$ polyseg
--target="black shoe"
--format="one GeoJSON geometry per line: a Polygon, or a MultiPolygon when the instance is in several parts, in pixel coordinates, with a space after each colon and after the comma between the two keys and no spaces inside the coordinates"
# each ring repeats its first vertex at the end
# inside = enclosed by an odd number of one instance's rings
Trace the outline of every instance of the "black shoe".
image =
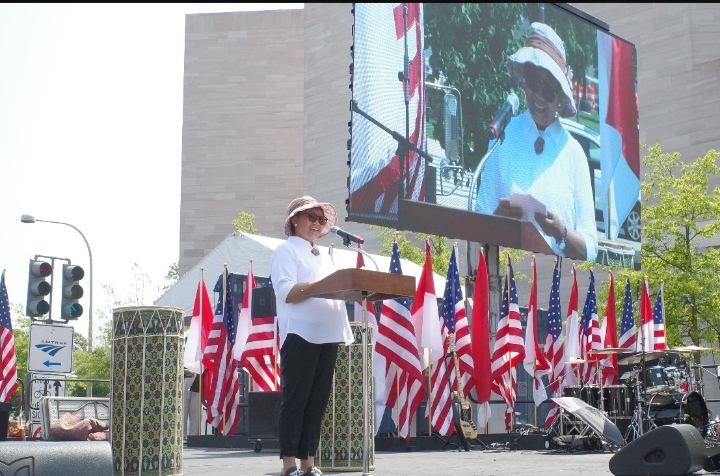
{"type": "Polygon", "coordinates": [[[284,472],[281,471],[281,475],[279,476],[304,476],[304,473],[300,470],[295,467],[290,467],[292,468],[289,468],[284,472]]]}
{"type": "Polygon", "coordinates": [[[310,468],[304,473],[304,476],[323,476],[323,473],[316,467],[314,466],[310,468]]]}

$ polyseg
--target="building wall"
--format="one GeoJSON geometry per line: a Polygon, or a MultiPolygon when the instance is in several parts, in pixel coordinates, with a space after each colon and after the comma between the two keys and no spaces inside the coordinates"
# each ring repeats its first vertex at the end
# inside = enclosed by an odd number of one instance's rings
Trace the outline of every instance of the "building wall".
{"type": "Polygon", "coordinates": [[[304,105],[303,96],[304,40],[303,9],[186,15],[186,26],[181,191],[179,268],[181,276],[226,238],[234,229],[231,223],[243,211],[255,214],[256,227],[261,234],[283,237],[282,226],[287,204],[305,190],[303,179],[304,105]]]}
{"type": "MultiPolygon", "coordinates": [[[[351,97],[349,68],[353,18],[350,3],[308,4],[301,10],[188,15],[187,22],[180,253],[181,275],[218,244],[233,229],[230,223],[241,210],[255,213],[259,233],[281,238],[286,203],[303,192],[336,205],[340,219],[339,225],[366,238],[365,250],[376,251],[375,235],[366,225],[344,222],[347,193],[349,101],[351,97]]],[[[715,124],[720,115],[718,87],[719,4],[621,4],[573,3],[574,7],[610,25],[611,32],[635,44],[638,50],[640,123],[640,141],[649,145],[659,144],[665,152],[677,151],[688,161],[720,147],[720,133],[715,124]]],[[[538,255],[539,296],[548,296],[554,257],[538,255]]],[[[570,290],[572,260],[565,259],[562,268],[561,302],[566,303],[570,290]]],[[[527,304],[529,289],[528,279],[518,278],[519,303],[527,304]]],[[[589,282],[589,272],[577,273],[582,306],[589,282]]],[[[530,258],[514,265],[518,275],[530,276],[530,258]]],[[[598,288],[608,281],[607,274],[598,270],[595,277],[598,288]]],[[[323,240],[340,245],[340,239],[329,237],[323,240]]]]}

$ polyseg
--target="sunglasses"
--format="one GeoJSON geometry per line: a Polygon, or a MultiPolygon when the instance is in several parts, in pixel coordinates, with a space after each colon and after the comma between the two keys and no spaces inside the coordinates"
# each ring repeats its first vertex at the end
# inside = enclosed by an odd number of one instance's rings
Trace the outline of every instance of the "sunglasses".
{"type": "Polygon", "coordinates": [[[303,215],[307,215],[311,223],[319,222],[319,224],[324,225],[328,222],[328,218],[314,213],[302,213],[303,215]]]}
{"type": "Polygon", "coordinates": [[[553,86],[542,81],[536,74],[528,71],[525,75],[525,83],[532,91],[541,95],[544,100],[551,102],[555,100],[557,96],[558,92],[553,86]]]}

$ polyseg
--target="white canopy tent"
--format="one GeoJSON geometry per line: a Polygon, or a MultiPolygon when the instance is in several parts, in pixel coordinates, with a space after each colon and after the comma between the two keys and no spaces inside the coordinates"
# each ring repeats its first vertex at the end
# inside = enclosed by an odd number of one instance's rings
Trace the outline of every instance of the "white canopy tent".
{"type": "MultiPolygon", "coordinates": [[[[170,306],[182,308],[185,316],[191,316],[196,292],[202,268],[205,282],[212,299],[214,284],[223,271],[223,266],[227,264],[228,272],[243,275],[248,273],[251,259],[253,274],[257,277],[268,277],[270,273],[270,259],[273,251],[285,240],[236,231],[232,233],[218,246],[198,263],[173,286],[164,293],[154,304],[160,306],[170,306]]],[[[338,269],[355,268],[357,261],[357,251],[333,246],[333,261],[338,269]]],[[[422,272],[422,266],[401,258],[403,274],[416,277],[416,286],[422,272]]],[[[379,271],[388,273],[391,257],[369,254],[377,265],[379,271]]],[[[445,278],[433,272],[436,296],[441,299],[445,288],[445,278]]],[[[374,271],[374,264],[365,257],[365,267],[374,271]]],[[[318,246],[321,252],[329,253],[329,246],[318,246]]]]}

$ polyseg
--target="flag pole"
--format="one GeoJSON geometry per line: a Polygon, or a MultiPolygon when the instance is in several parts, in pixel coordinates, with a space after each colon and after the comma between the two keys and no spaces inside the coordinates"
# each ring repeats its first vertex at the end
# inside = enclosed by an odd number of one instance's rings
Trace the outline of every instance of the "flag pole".
{"type": "MultiPolygon", "coordinates": [[[[226,311],[227,299],[227,263],[224,263],[223,276],[223,315],[226,311]]],[[[222,421],[223,431],[221,432],[225,437],[227,432],[226,423],[226,407],[223,410],[223,416],[222,421]]]]}
{"type": "MultiPolygon", "coordinates": [[[[428,423],[428,436],[432,436],[432,392],[429,390],[428,395],[427,411],[426,411],[428,423]]],[[[431,382],[431,377],[433,364],[431,363],[426,370],[427,381],[428,389],[432,389],[431,382]]],[[[428,362],[431,362],[432,352],[430,349],[425,349],[425,351],[428,356],[428,362]]]]}
{"type": "MultiPolygon", "coordinates": [[[[509,264],[506,267],[507,290],[508,314],[508,320],[510,315],[511,297],[511,288],[510,269],[509,264]]],[[[511,396],[513,392],[513,385],[514,385],[512,373],[513,366],[512,361],[512,354],[510,354],[509,371],[509,389],[511,396]]],[[[514,425],[514,406],[515,402],[513,402],[512,412],[510,420],[510,432],[512,432],[514,425]]],[[[508,264],[510,259],[508,254],[508,264]]]]}
{"type": "MultiPolygon", "coordinates": [[[[198,423],[197,434],[200,435],[201,431],[202,402],[203,398],[203,365],[202,332],[202,327],[204,318],[203,313],[203,294],[199,291],[200,305],[199,303],[200,335],[200,339],[201,349],[199,367],[199,385],[198,389],[199,393],[198,406],[198,423]]],[[[200,267],[200,283],[204,284],[204,267],[200,267]]],[[[200,291],[200,286],[197,290],[200,291]]]]}

